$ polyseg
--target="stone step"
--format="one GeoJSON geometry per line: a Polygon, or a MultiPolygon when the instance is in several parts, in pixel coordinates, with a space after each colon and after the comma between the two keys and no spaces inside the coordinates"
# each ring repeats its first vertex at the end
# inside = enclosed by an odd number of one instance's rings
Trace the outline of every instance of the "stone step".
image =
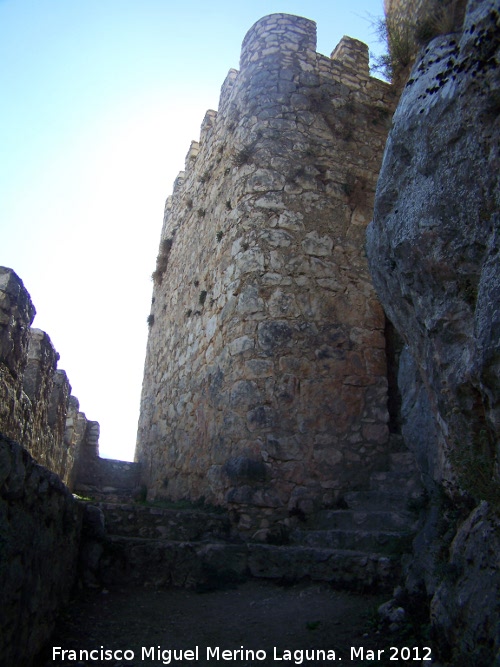
{"type": "Polygon", "coordinates": [[[417,473],[417,468],[415,458],[412,452],[406,451],[399,451],[397,452],[393,452],[389,454],[389,465],[391,471],[405,473],[417,473]]]}
{"type": "Polygon", "coordinates": [[[90,498],[94,504],[104,502],[118,504],[124,504],[133,502],[136,496],[136,490],[132,489],[108,486],[102,487],[95,487],[95,486],[79,484],[74,490],[75,494],[84,498],[90,498]]]}
{"type": "Polygon", "coordinates": [[[390,471],[392,472],[376,472],[371,474],[370,479],[370,490],[392,493],[398,493],[405,494],[410,496],[417,491],[421,489],[421,484],[417,475],[410,475],[399,472],[390,471]]]}
{"type": "Polygon", "coordinates": [[[107,586],[122,584],[124,580],[135,585],[158,587],[181,587],[202,590],[221,587],[225,585],[243,580],[249,576],[289,582],[304,580],[322,581],[356,590],[391,590],[399,571],[398,559],[379,553],[295,545],[279,546],[252,543],[242,544],[184,542],[113,536],[108,539],[100,564],[100,580],[107,586]]]}
{"type": "Polygon", "coordinates": [[[251,544],[249,547],[248,564],[250,574],[255,577],[293,582],[303,579],[328,582],[337,586],[357,590],[392,590],[400,570],[399,560],[379,553],[370,553],[357,551],[301,546],[280,546],[257,544],[251,544]]]}
{"type": "Polygon", "coordinates": [[[248,573],[248,552],[246,544],[208,543],[116,536],[109,537],[104,546],[104,554],[100,562],[100,580],[104,585],[111,586],[121,584],[125,581],[135,585],[158,587],[179,587],[199,589],[218,588],[226,584],[244,580],[248,573]]]}
{"type": "Polygon", "coordinates": [[[395,512],[407,511],[409,506],[409,499],[407,494],[401,493],[390,493],[383,491],[378,491],[370,490],[368,491],[357,491],[349,492],[344,495],[344,499],[349,509],[369,511],[397,511],[395,512]]]}
{"type": "Polygon", "coordinates": [[[410,550],[414,532],[376,531],[332,529],[328,530],[296,530],[289,536],[292,544],[315,547],[322,547],[336,549],[382,553],[388,555],[394,554],[399,555],[410,550]]]}
{"type": "Polygon", "coordinates": [[[316,515],[310,527],[317,530],[338,529],[376,531],[380,530],[393,531],[410,531],[414,529],[416,525],[416,516],[410,512],[404,511],[372,511],[350,510],[321,510],[316,515]]]}
{"type": "Polygon", "coordinates": [[[231,528],[227,514],[194,509],[176,509],[136,504],[124,504],[100,503],[100,507],[104,513],[106,529],[109,534],[130,537],[183,541],[225,540],[230,538],[231,528]]]}

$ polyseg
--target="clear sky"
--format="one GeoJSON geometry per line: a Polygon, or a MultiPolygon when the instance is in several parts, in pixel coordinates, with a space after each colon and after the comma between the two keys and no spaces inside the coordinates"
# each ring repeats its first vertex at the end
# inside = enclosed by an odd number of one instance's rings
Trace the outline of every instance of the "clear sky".
{"type": "Polygon", "coordinates": [[[249,2],[219,0],[0,0],[0,264],[14,269],[22,279],[38,311],[33,325],[47,332],[60,355],[59,367],[66,371],[83,413],[101,424],[100,453],[104,457],[133,459],[152,289],[151,274],[155,267],[165,201],[183,164],[191,140],[197,139],[206,109],[217,109],[220,88],[229,69],[239,67],[240,46],[246,32],[259,18],[277,11],[304,16],[317,22],[319,52],[328,56],[344,34],[366,41],[377,54],[384,48],[377,43],[371,18],[383,16],[383,0],[253,0],[249,2]]]}

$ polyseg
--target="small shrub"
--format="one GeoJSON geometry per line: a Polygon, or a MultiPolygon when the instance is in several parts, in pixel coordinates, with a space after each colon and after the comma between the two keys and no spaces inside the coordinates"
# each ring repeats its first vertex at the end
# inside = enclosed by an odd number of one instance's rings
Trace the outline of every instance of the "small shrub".
{"type": "Polygon", "coordinates": [[[398,78],[400,74],[404,72],[412,62],[418,49],[416,41],[416,27],[415,23],[408,21],[398,21],[390,17],[376,20],[375,28],[380,39],[386,43],[388,52],[374,59],[372,70],[381,73],[388,81],[393,81],[398,78]]]}
{"type": "Polygon", "coordinates": [[[206,210],[201,208],[197,211],[199,217],[205,217],[206,213],[206,210]]]}
{"type": "Polygon", "coordinates": [[[250,162],[252,156],[254,155],[256,146],[258,141],[262,137],[262,132],[258,131],[256,135],[256,139],[249,144],[244,147],[232,156],[232,162],[235,166],[240,167],[250,162]]]}
{"type": "Polygon", "coordinates": [[[201,306],[203,306],[206,300],[207,295],[207,291],[206,290],[202,290],[199,295],[199,302],[201,306]]]}
{"type": "Polygon", "coordinates": [[[407,70],[412,63],[419,49],[436,36],[447,34],[459,30],[463,20],[465,5],[464,0],[435,0],[428,4],[426,13],[415,21],[403,20],[397,20],[391,16],[375,19],[374,28],[380,40],[386,43],[388,52],[375,59],[372,70],[380,73],[390,81],[398,80],[407,70]]]}
{"type": "Polygon", "coordinates": [[[235,154],[233,156],[232,161],[235,166],[240,167],[244,165],[249,163],[254,151],[251,145],[250,145],[243,148],[235,154]]]}
{"type": "Polygon", "coordinates": [[[464,4],[463,0],[449,0],[446,2],[440,2],[436,1],[431,5],[423,19],[416,24],[415,29],[415,39],[419,45],[426,45],[430,40],[439,35],[445,35],[456,31],[460,29],[463,20],[464,8],[464,4]]]}
{"type": "Polygon", "coordinates": [[[202,184],[205,184],[210,179],[211,173],[211,168],[209,168],[201,175],[200,179],[199,179],[202,184]]]}
{"type": "Polygon", "coordinates": [[[220,243],[223,237],[223,232],[219,230],[218,232],[217,230],[216,236],[217,242],[220,243]]]}
{"type": "Polygon", "coordinates": [[[173,238],[169,238],[161,241],[159,253],[157,257],[156,264],[156,268],[152,275],[153,281],[157,284],[161,283],[162,278],[168,265],[169,257],[173,242],[173,238]]]}

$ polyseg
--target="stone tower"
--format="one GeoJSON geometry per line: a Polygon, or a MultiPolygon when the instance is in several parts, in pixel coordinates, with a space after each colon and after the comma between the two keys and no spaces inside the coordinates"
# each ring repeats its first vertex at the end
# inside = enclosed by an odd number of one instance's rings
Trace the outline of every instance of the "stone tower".
{"type": "Polygon", "coordinates": [[[233,508],[240,529],[264,528],[292,513],[310,513],[315,507],[335,504],[347,490],[363,488],[371,472],[383,464],[387,455],[388,423],[384,315],[373,290],[364,253],[365,227],[371,218],[375,186],[394,103],[390,85],[369,76],[367,46],[345,36],[329,58],[316,53],[316,23],[299,17],[276,13],[259,20],[243,40],[239,72],[231,69],[222,87],[218,112],[206,112],[199,142],[193,142],[166,206],[154,284],[136,456],[142,467],[149,498],[199,499],[233,508]]]}

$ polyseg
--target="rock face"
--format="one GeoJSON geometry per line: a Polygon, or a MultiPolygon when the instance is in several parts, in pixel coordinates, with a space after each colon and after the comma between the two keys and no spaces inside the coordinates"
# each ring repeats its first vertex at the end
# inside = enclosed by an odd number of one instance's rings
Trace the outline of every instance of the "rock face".
{"type": "Polygon", "coordinates": [[[240,72],[231,71],[222,88],[219,111],[206,113],[199,144],[194,142],[167,206],[156,270],[136,457],[142,464],[149,497],[200,498],[234,507],[241,529],[265,528],[291,511],[310,513],[317,505],[333,503],[346,491],[366,486],[371,472],[387,462],[388,424],[384,316],[372,288],[363,251],[365,227],[371,215],[374,189],[393,104],[390,86],[369,76],[367,46],[345,37],[330,58],[317,54],[314,22],[280,13],[263,18],[248,32],[243,42],[240,72]]]}
{"type": "MultiPolygon", "coordinates": [[[[375,286],[388,315],[407,344],[406,372],[402,373],[403,407],[406,411],[405,433],[424,469],[429,490],[443,488],[454,503],[465,497],[473,501],[488,501],[493,516],[499,505],[500,358],[499,351],[500,323],[500,280],[499,145],[500,80],[499,75],[500,18],[497,1],[470,1],[462,32],[433,39],[414,67],[395,114],[377,188],[374,218],[368,229],[368,257],[375,286]],[[426,423],[427,440],[417,434],[416,418],[426,423]]],[[[459,576],[458,582],[447,588],[446,602],[434,604],[434,623],[445,633],[444,642],[453,647],[456,630],[467,614],[478,612],[473,596],[465,595],[472,584],[459,576]]],[[[479,575],[479,570],[498,567],[498,557],[477,540],[477,523],[472,517],[460,528],[450,562],[457,560],[457,544],[476,544],[480,554],[476,580],[479,590],[483,590],[482,617],[493,617],[486,588],[493,586],[499,599],[498,581],[479,575]]],[[[493,652],[500,648],[498,635],[490,629],[481,639],[482,648],[472,642],[466,648],[462,641],[453,659],[467,654],[490,666],[493,652]],[[479,658],[488,641],[487,658],[479,658]]],[[[490,517],[489,530],[498,537],[496,520],[490,517]]]]}
{"type": "Polygon", "coordinates": [[[52,632],[56,616],[61,606],[67,603],[76,577],[81,526],[83,513],[80,506],[57,476],[36,463],[24,449],[0,434],[0,588],[2,602],[0,606],[0,662],[7,667],[22,665],[28,667],[52,632]]]}
{"type": "Polygon", "coordinates": [[[475,12],[469,13],[464,35],[447,35],[434,41],[415,67],[396,112],[381,171],[373,222],[368,229],[368,254],[376,288],[390,318],[402,334],[430,393],[433,413],[438,426],[442,453],[435,477],[468,490],[467,462],[480,456],[492,476],[498,449],[500,388],[498,371],[500,322],[498,308],[500,282],[498,256],[499,215],[498,210],[498,146],[493,139],[498,130],[498,104],[499,84],[495,55],[499,46],[496,9],[483,2],[475,12]]]}
{"type": "Polygon", "coordinates": [[[500,664],[498,650],[500,646],[500,612],[498,604],[500,585],[500,520],[497,512],[493,511],[486,503],[482,503],[461,526],[451,546],[449,560],[445,576],[432,600],[431,615],[436,643],[442,655],[454,664],[458,657],[470,656],[474,658],[474,665],[488,666],[500,664]]]}

